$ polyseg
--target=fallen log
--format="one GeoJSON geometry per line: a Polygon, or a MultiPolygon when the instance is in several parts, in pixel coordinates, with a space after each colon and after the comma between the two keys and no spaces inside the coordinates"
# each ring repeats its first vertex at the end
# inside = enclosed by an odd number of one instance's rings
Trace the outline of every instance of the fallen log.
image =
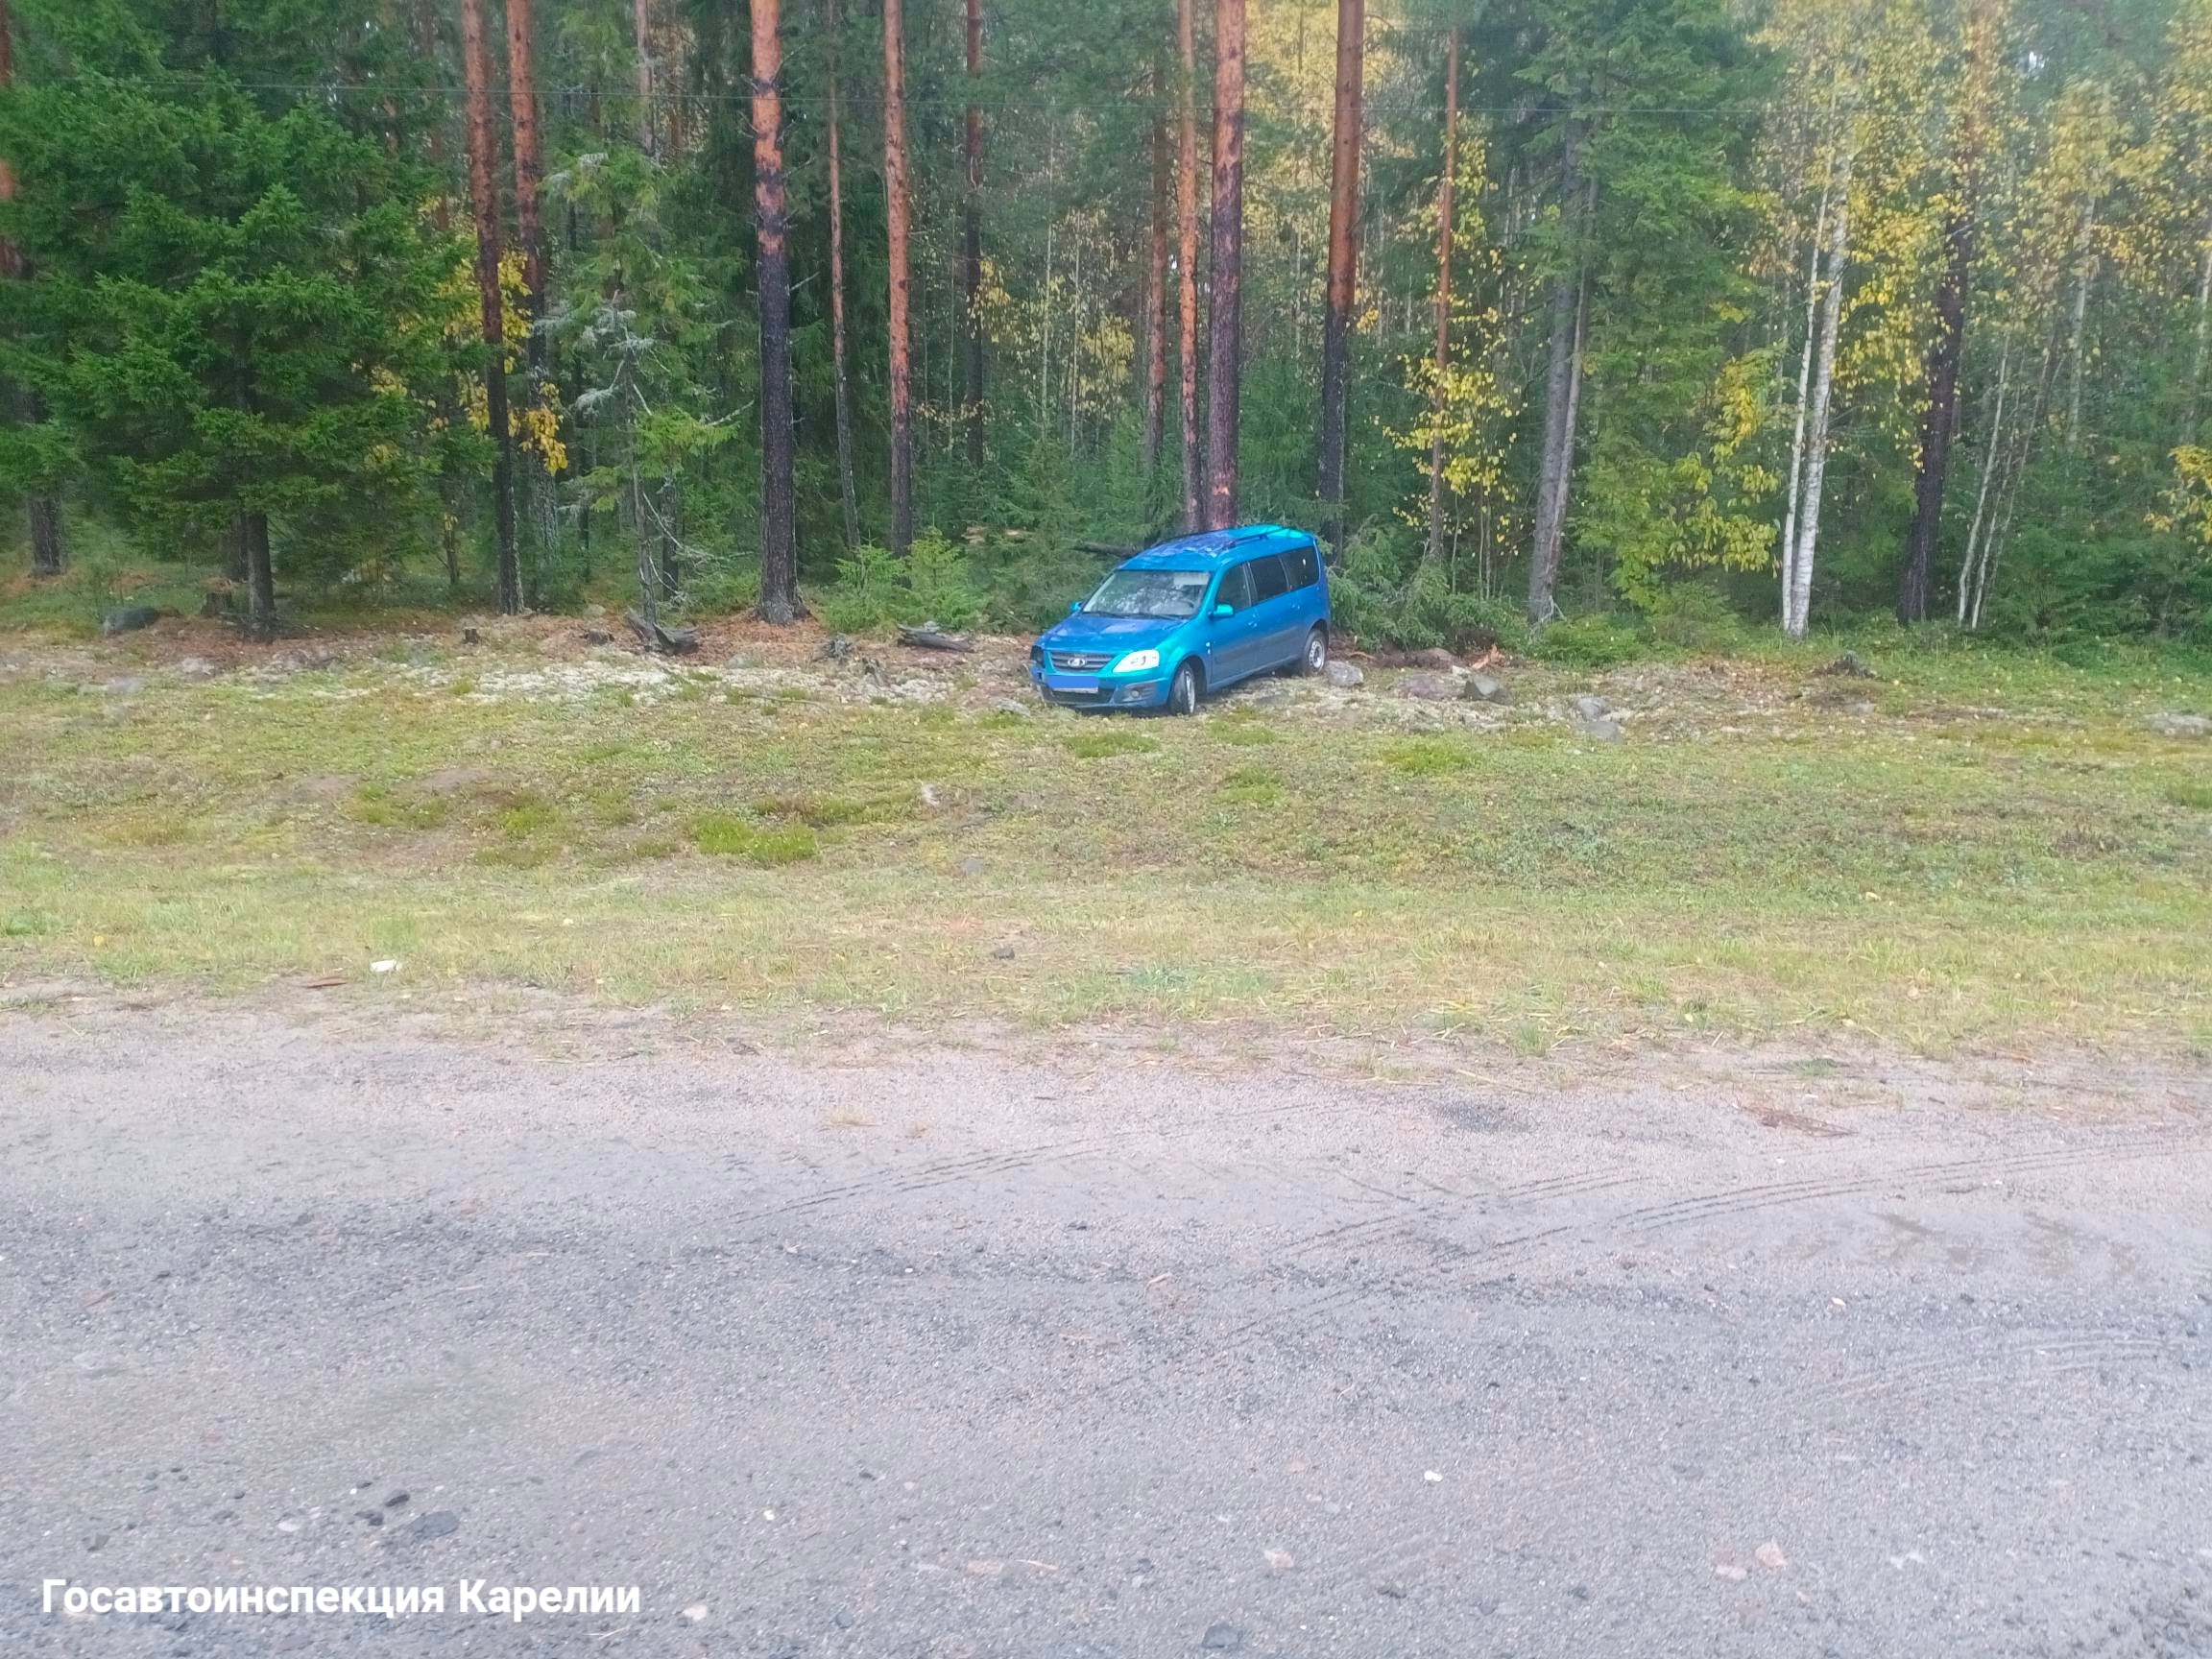
{"type": "Polygon", "coordinates": [[[917,627],[900,626],[897,637],[902,644],[921,648],[960,653],[972,653],[975,647],[967,636],[945,633],[932,622],[917,627]]]}
{"type": "Polygon", "coordinates": [[[625,611],[625,619],[646,649],[672,654],[684,654],[695,651],[700,643],[696,629],[688,628],[671,630],[655,621],[649,623],[636,610],[625,611]]]}

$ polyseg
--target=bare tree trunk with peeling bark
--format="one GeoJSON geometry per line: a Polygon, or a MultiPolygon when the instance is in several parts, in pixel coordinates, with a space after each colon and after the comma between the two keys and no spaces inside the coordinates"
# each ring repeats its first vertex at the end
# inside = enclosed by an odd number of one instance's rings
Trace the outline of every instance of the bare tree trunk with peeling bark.
{"type": "Polygon", "coordinates": [[[962,144],[962,214],[961,303],[962,395],[967,460],[971,468],[981,468],[985,458],[985,366],[980,297],[982,275],[980,214],[982,180],[982,112],[974,98],[982,68],[982,20],[980,0],[965,0],[965,68],[971,98],[964,114],[962,144]]]}
{"type": "Polygon", "coordinates": [[[751,121],[754,136],[755,199],[759,341],[761,478],[759,617],[770,624],[787,625],[805,613],[798,594],[794,522],[794,438],[792,402],[787,199],[783,150],[780,0],[751,0],[751,121]]]}
{"type": "MultiPolygon", "coordinates": [[[[1346,434],[1350,343],[1357,284],[1358,189],[1362,136],[1364,0],[1338,0],[1331,187],[1321,391],[1319,493],[1329,519],[1331,548],[1340,557],[1346,535],[1346,434]]],[[[1453,30],[1455,54],[1459,34],[1453,30]]]]}
{"type": "Polygon", "coordinates": [[[1781,619],[1786,634],[1791,628],[1792,584],[1804,454],[1813,368],[1816,352],[1821,261],[1824,253],[1833,184],[1832,177],[1823,181],[1808,264],[1806,282],[1806,320],[1797,381],[1795,409],[1787,483],[1785,521],[1781,544],[1781,619]]]}
{"type": "Polygon", "coordinates": [[[1214,138],[1212,181],[1211,260],[1212,301],[1208,363],[1208,457],[1205,520],[1208,529],[1221,529],[1236,523],[1238,512],[1238,439],[1241,358],[1241,276],[1243,222],[1243,146],[1245,123],[1245,0],[1215,0],[1214,138]]]}
{"type": "Polygon", "coordinates": [[[1826,286],[1822,293],[1818,344],[1812,399],[1806,419],[1804,499],[1795,521],[1796,541],[1788,558],[1789,579],[1785,599],[1785,630],[1791,637],[1802,638],[1808,630],[1811,583],[1815,558],[1830,434],[1834,373],[1840,326],[1842,292],[1850,255],[1849,195],[1856,157],[1855,145],[1845,151],[1839,166],[1830,230],[1826,286]]]}
{"type": "Polygon", "coordinates": [[[888,344],[891,443],[891,496],[890,551],[902,557],[911,547],[913,528],[913,444],[912,433],[909,248],[911,206],[905,119],[902,0],[883,0],[884,91],[883,96],[884,154],[888,229],[888,344]]]}
{"type": "Polygon", "coordinates": [[[838,0],[827,0],[825,28],[828,38],[828,147],[830,230],[830,265],[832,335],[834,417],[840,495],[847,548],[858,546],[861,537],[854,477],[849,383],[842,200],[841,99],[838,52],[841,18],[838,0]]]}
{"type": "Polygon", "coordinates": [[[1193,0],[1177,0],[1179,76],[1179,136],[1177,196],[1177,238],[1179,279],[1182,528],[1188,534],[1203,526],[1202,468],[1199,417],[1199,332],[1197,276],[1197,126],[1195,112],[1196,58],[1194,39],[1193,0]]]}
{"type": "Polygon", "coordinates": [[[1450,367],[1452,299],[1452,276],[1457,160],[1461,32],[1455,25],[1449,33],[1446,68],[1443,164],[1439,182],[1433,403],[1428,526],[1425,557],[1431,562],[1441,562],[1444,555],[1445,462],[1444,417],[1447,409],[1446,381],[1450,367]]]}
{"type": "Polygon", "coordinates": [[[1565,510],[1573,466],[1578,400],[1579,352],[1584,302],[1579,225],[1575,221],[1579,180],[1579,130],[1571,123],[1565,134],[1560,191],[1562,228],[1571,243],[1569,255],[1552,281],[1551,334],[1546,387],[1546,415],[1527,597],[1527,616],[1531,626],[1541,627],[1556,613],[1555,588],[1563,547],[1565,510]]]}
{"type": "Polygon", "coordinates": [[[497,608],[503,615],[518,613],[522,605],[516,535],[513,442],[508,410],[503,305],[500,276],[501,247],[496,155],[491,118],[492,76],[480,0],[460,0],[467,108],[468,168],[476,239],[475,273],[480,301],[488,424],[495,446],[493,486],[497,562],[497,608]]]}

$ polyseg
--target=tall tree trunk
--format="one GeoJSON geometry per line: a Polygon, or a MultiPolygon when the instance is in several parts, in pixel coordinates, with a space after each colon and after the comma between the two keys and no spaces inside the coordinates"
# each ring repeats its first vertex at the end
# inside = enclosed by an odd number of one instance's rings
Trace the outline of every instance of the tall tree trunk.
{"type": "Polygon", "coordinates": [[[1815,558],[1830,435],[1834,371],[1839,346],[1842,297],[1850,252],[1849,196],[1856,156],[1855,141],[1846,148],[1839,169],[1837,197],[1830,225],[1826,288],[1822,291],[1814,386],[1806,421],[1804,498],[1794,525],[1795,542],[1786,559],[1789,572],[1784,615],[1786,633],[1801,639],[1808,630],[1811,585],[1815,558]]]}
{"type": "Polygon", "coordinates": [[[1166,364],[1166,283],[1168,260],[1167,210],[1168,162],[1165,119],[1155,118],[1151,139],[1151,206],[1143,297],[1145,357],[1142,410],[1142,469],[1148,492],[1156,478],[1163,447],[1166,364]]]}
{"type": "Polygon", "coordinates": [[[758,613],[765,622],[786,625],[803,613],[798,595],[794,533],[794,440],[791,377],[790,294],[781,81],[780,0],[751,0],[751,120],[754,149],[760,380],[760,579],[758,613]]]}
{"type": "Polygon", "coordinates": [[[891,552],[903,556],[911,546],[913,524],[913,445],[912,436],[909,241],[911,209],[905,119],[902,0],[883,0],[884,93],[883,98],[884,154],[888,228],[888,341],[891,427],[891,552]]]}
{"type": "MultiPolygon", "coordinates": [[[[60,502],[50,493],[35,492],[27,499],[32,575],[41,577],[60,575],[66,568],[66,551],[60,502]]],[[[0,0],[0,92],[12,83],[12,35],[9,0],[0,0]]],[[[0,282],[18,280],[30,275],[28,265],[12,240],[0,236],[0,282]]],[[[27,391],[14,395],[15,416],[27,424],[37,422],[43,415],[37,398],[27,391]]],[[[0,156],[0,204],[13,203],[17,195],[17,179],[11,161],[0,156]]]]}
{"type": "Polygon", "coordinates": [[[1901,622],[1913,623],[1927,620],[1934,558],[1938,543],[1951,449],[1956,427],[1958,383],[1964,344],[1966,293],[1973,273],[1974,240],[1971,204],[1963,204],[1950,212],[1945,232],[1948,254],[1936,296],[1936,329],[1926,359],[1927,406],[1922,425],[1915,479],[1915,509],[1898,591],[1896,613],[1901,622]]]}
{"type": "Polygon", "coordinates": [[[1563,264],[1552,281],[1551,332],[1546,386],[1546,413],[1527,599],[1529,624],[1541,627],[1556,613],[1555,588],[1562,551],[1567,486],[1572,470],[1578,392],[1578,341],[1582,312],[1581,227],[1575,219],[1579,190],[1579,129],[1571,123],[1565,133],[1560,192],[1562,229],[1569,244],[1563,264]]]}
{"type": "MultiPolygon", "coordinates": [[[[529,316],[533,325],[542,319],[546,303],[547,259],[541,209],[542,158],[534,64],[533,0],[505,0],[510,108],[513,125],[514,176],[517,229],[529,316]]],[[[543,360],[534,339],[531,355],[534,364],[543,360]]]]}
{"type": "Polygon", "coordinates": [[[1205,515],[1208,529],[1221,529],[1237,523],[1238,512],[1238,435],[1241,359],[1241,288],[1245,60],[1245,0],[1215,0],[1215,90],[1211,233],[1211,313],[1208,368],[1208,460],[1205,515]]]}
{"type": "Polygon", "coordinates": [[[1977,611],[1973,596],[1978,583],[1978,563],[1985,560],[1990,539],[1984,535],[1992,482],[2000,468],[2006,430],[2005,423],[2009,384],[2009,365],[2013,342],[2008,334],[2001,352],[2000,369],[1984,449],[1981,478],[1961,568],[1957,598],[1957,621],[1963,627],[1977,611]]]}
{"type": "MultiPolygon", "coordinates": [[[[1346,533],[1345,483],[1348,361],[1357,279],[1358,189],[1362,136],[1364,0],[1338,0],[1330,210],[1322,365],[1319,493],[1329,517],[1331,547],[1340,557],[1346,533]]],[[[1455,63],[1450,73],[1455,108],[1457,29],[1453,29],[1451,50],[1455,63]]]]}
{"type": "Polygon", "coordinates": [[[1796,392],[1796,398],[1787,483],[1786,510],[1781,545],[1781,619],[1786,634],[1791,631],[1794,566],[1803,466],[1813,371],[1817,347],[1821,261],[1824,254],[1833,187],[1832,174],[1823,183],[1811,247],[1806,282],[1806,315],[1796,392]]]}
{"type": "Polygon", "coordinates": [[[1461,30],[1455,25],[1449,32],[1446,71],[1443,160],[1438,195],[1437,270],[1435,304],[1434,390],[1426,559],[1441,563],[1444,553],[1446,379],[1451,362],[1452,275],[1458,140],[1461,30]]]}
{"type": "Polygon", "coordinates": [[[480,298],[488,423],[495,445],[493,484],[497,558],[497,607],[503,614],[518,613],[521,608],[514,495],[513,442],[508,414],[503,308],[500,281],[500,206],[497,193],[496,159],[491,114],[491,74],[480,0],[460,0],[467,105],[468,166],[477,245],[475,270],[480,298]]]}
{"type": "MultiPolygon", "coordinates": [[[[541,327],[547,304],[547,250],[541,205],[542,160],[534,63],[533,0],[506,0],[506,32],[517,233],[523,263],[526,315],[529,328],[525,349],[527,368],[525,403],[536,404],[545,378],[546,346],[541,327]]],[[[528,528],[529,557],[524,595],[531,604],[539,603],[556,538],[556,505],[552,478],[539,450],[525,450],[517,477],[517,493],[528,528]]]]}
{"type": "Polygon", "coordinates": [[[2183,444],[2195,443],[2202,390],[2207,367],[2208,349],[2212,349],[2212,218],[2208,218],[2204,233],[2204,244],[2197,300],[2197,316],[2193,368],[2181,437],[2183,444]]]}
{"type": "MultiPolygon", "coordinates": [[[[442,236],[451,229],[451,192],[447,167],[445,104],[440,99],[438,117],[426,123],[426,146],[438,191],[431,201],[432,221],[442,236]]],[[[426,70],[435,74],[443,68],[437,0],[411,0],[410,32],[412,49],[426,70]]]]}
{"type": "Polygon", "coordinates": [[[860,530],[854,476],[847,351],[846,298],[841,176],[841,95],[839,70],[840,10],[837,0],[827,0],[825,27],[828,37],[828,142],[830,273],[834,405],[839,487],[847,548],[860,544],[860,530]]]}
{"type": "Polygon", "coordinates": [[[652,54],[652,0],[633,0],[633,21],[635,43],[635,77],[637,102],[637,141],[647,156],[658,154],[657,126],[654,106],[654,71],[652,54]]]}
{"type": "Polygon", "coordinates": [[[2084,371],[2084,343],[2088,295],[2094,279],[2097,262],[2094,247],[2095,203],[2084,205],[2080,234],[2081,252],[2070,325],[2070,378],[2065,445],[2069,453],[2078,452],[2080,445],[2084,371]]]}
{"type": "Polygon", "coordinates": [[[268,520],[265,514],[257,511],[239,515],[234,527],[235,541],[243,560],[249,603],[248,631],[252,637],[265,640],[274,637],[276,631],[274,583],[268,520]]]}
{"type": "Polygon", "coordinates": [[[1203,527],[1203,487],[1198,396],[1199,374],[1197,157],[1197,124],[1195,114],[1196,58],[1194,39],[1193,0],[1177,0],[1179,76],[1179,131],[1177,204],[1179,288],[1182,528],[1188,534],[1203,527]]]}
{"type": "Polygon", "coordinates": [[[980,301],[982,270],[980,209],[982,171],[982,112],[974,99],[982,69],[981,0],[965,0],[965,70],[972,95],[964,115],[962,146],[962,236],[960,317],[963,382],[962,395],[967,459],[971,468],[981,468],[985,458],[984,346],[980,301]]]}

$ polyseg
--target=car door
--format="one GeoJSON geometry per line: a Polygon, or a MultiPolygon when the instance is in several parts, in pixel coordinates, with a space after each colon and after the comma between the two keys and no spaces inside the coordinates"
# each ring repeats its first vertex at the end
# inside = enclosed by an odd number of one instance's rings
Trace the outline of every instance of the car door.
{"type": "Polygon", "coordinates": [[[1287,580],[1283,561],[1277,554],[1264,554],[1248,561],[1254,591],[1254,655],[1252,672],[1273,668],[1296,658],[1303,645],[1303,632],[1299,627],[1295,605],[1289,596],[1287,580]]]}
{"type": "Polygon", "coordinates": [[[1302,657],[1305,638],[1314,625],[1327,622],[1326,591],[1322,584],[1318,548],[1310,540],[1281,553],[1289,590],[1286,600],[1293,619],[1293,647],[1302,657]]]}
{"type": "Polygon", "coordinates": [[[1258,621],[1249,568],[1241,563],[1223,571],[1211,603],[1215,613],[1223,605],[1231,608],[1230,615],[1212,614],[1208,626],[1205,650],[1208,685],[1222,685],[1256,671],[1259,665],[1255,629],[1258,621]]]}

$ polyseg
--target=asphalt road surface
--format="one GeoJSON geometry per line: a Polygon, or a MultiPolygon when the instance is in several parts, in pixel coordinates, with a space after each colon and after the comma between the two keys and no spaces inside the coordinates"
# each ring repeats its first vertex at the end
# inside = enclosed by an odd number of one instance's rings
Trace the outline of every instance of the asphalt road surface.
{"type": "Polygon", "coordinates": [[[2212,1653],[2212,1095],[2204,1072],[1972,1060],[1918,1067],[1710,1054],[1358,1078],[1317,1053],[1277,1065],[1082,1044],[779,1053],[646,1020],[541,1014],[529,1037],[459,1043],[388,1021],[84,1001],[0,1013],[0,1654],[477,1653],[1135,1659],[1169,1655],[2176,1655],[2212,1653]],[[444,1588],[432,1614],[69,1611],[70,1588],[444,1588]],[[637,1609],[490,1615],[458,1603],[472,1584],[637,1587],[637,1609]]]}

